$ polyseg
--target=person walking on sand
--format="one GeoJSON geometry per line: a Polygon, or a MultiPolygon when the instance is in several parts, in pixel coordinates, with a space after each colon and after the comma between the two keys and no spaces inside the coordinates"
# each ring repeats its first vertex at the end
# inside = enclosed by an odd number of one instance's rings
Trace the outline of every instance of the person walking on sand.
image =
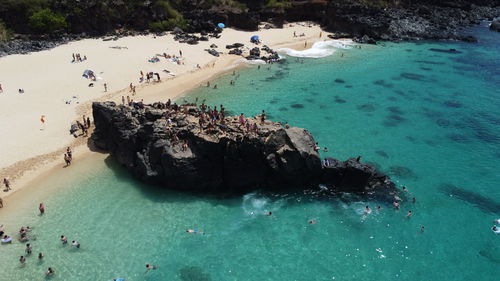
{"type": "Polygon", "coordinates": [[[3,200],[0,196],[0,208],[3,208],[3,200]]]}
{"type": "Polygon", "coordinates": [[[129,92],[132,92],[133,88],[133,84],[131,83],[130,82],[129,89],[130,89],[129,92]]]}
{"type": "Polygon", "coordinates": [[[107,92],[107,83],[104,83],[103,87],[104,85],[104,92],[107,92]]]}
{"type": "Polygon", "coordinates": [[[44,130],[45,128],[45,115],[41,115],[41,116],[40,120],[42,124],[42,128],[39,130],[44,130]]]}
{"type": "Polygon", "coordinates": [[[307,41],[305,41],[304,46],[305,49],[307,46],[307,41]]]}
{"type": "Polygon", "coordinates": [[[4,177],[3,182],[6,188],[6,192],[7,191],[11,190],[10,186],[10,182],[6,177],[5,179],[4,177]]]}
{"type": "Polygon", "coordinates": [[[88,116],[86,121],[88,122],[86,122],[87,128],[90,128],[91,126],[90,116],[89,118],[88,116]]]}
{"type": "Polygon", "coordinates": [[[125,105],[125,98],[126,97],[122,96],[122,105],[125,105]]]}
{"type": "Polygon", "coordinates": [[[179,50],[180,57],[184,56],[183,55],[182,50],[179,50]]]}
{"type": "Polygon", "coordinates": [[[3,89],[1,83],[0,86],[0,93],[3,93],[3,89]]]}
{"type": "Polygon", "coordinates": [[[43,215],[45,211],[45,207],[43,203],[40,203],[39,206],[39,210],[41,215],[43,215]]]}

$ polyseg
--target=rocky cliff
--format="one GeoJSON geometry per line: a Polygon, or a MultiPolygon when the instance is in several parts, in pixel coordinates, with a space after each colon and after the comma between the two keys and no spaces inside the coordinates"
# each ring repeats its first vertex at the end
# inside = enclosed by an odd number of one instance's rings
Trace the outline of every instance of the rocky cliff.
{"type": "Polygon", "coordinates": [[[396,188],[388,177],[376,171],[374,167],[361,163],[356,158],[343,161],[328,159],[321,161],[320,156],[315,149],[315,141],[307,130],[295,127],[285,128],[279,123],[250,118],[245,121],[250,125],[241,125],[240,117],[225,117],[218,112],[213,119],[214,114],[203,111],[192,105],[181,106],[159,103],[151,105],[135,104],[131,106],[116,105],[112,102],[95,102],[92,107],[95,126],[92,139],[96,147],[108,151],[120,163],[142,181],[176,189],[202,191],[244,192],[257,189],[274,190],[299,188],[304,189],[314,187],[322,184],[336,191],[390,195],[396,188]]]}

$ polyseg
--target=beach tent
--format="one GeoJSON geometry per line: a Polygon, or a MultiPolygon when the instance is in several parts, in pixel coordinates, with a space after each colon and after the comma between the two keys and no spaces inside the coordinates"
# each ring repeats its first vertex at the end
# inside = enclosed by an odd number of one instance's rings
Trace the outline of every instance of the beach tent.
{"type": "Polygon", "coordinates": [[[87,69],[83,72],[82,76],[88,79],[93,76],[94,77],[95,77],[95,73],[91,70],[87,69]]]}
{"type": "Polygon", "coordinates": [[[220,28],[225,28],[225,24],[223,23],[219,23],[216,25],[220,28]]]}
{"type": "Polygon", "coordinates": [[[259,40],[259,36],[257,35],[253,35],[250,39],[251,42],[258,41],[259,40]]]}

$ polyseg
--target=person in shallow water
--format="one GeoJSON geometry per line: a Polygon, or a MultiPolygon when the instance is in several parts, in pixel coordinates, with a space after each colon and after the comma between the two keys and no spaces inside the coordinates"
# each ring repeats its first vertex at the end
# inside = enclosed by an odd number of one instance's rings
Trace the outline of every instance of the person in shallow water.
{"type": "Polygon", "coordinates": [[[67,244],[68,242],[67,236],[66,238],[64,235],[61,235],[60,239],[62,243],[63,244],[67,244]]]}
{"type": "Polygon", "coordinates": [[[38,255],[38,259],[41,260],[44,258],[44,255],[41,251],[38,255]]]}
{"type": "Polygon", "coordinates": [[[408,218],[410,218],[412,215],[413,214],[411,210],[409,210],[406,216],[408,218]]]}
{"type": "Polygon", "coordinates": [[[318,222],[314,219],[312,219],[307,222],[310,224],[315,224],[318,222]]]}
{"type": "Polygon", "coordinates": [[[500,230],[496,225],[491,228],[494,233],[496,234],[500,234],[500,230]]]}
{"type": "Polygon", "coordinates": [[[274,214],[271,212],[267,212],[266,215],[268,216],[272,216],[274,214]]]}
{"type": "Polygon", "coordinates": [[[204,232],[200,229],[201,230],[197,229],[187,229],[186,232],[188,233],[199,234],[197,233],[201,234],[204,234],[204,232]]]}
{"type": "Polygon", "coordinates": [[[39,207],[40,214],[44,214],[45,210],[45,207],[43,203],[41,203],[40,202],[39,207]]]}
{"type": "Polygon", "coordinates": [[[26,258],[23,256],[21,256],[19,260],[19,261],[21,264],[25,264],[26,262],[26,258]]]}
{"type": "Polygon", "coordinates": [[[365,207],[364,213],[365,211],[365,214],[370,214],[371,212],[371,210],[368,205],[365,207]]]}
{"type": "Polygon", "coordinates": [[[148,271],[151,270],[155,270],[159,267],[158,266],[150,265],[152,264],[146,264],[146,268],[148,271]]]}
{"type": "Polygon", "coordinates": [[[55,272],[51,267],[49,267],[46,273],[46,275],[50,276],[56,273],[55,272]]]}
{"type": "Polygon", "coordinates": [[[72,242],[72,246],[77,247],[75,248],[80,248],[80,243],[78,241],[74,240],[72,242]]]}

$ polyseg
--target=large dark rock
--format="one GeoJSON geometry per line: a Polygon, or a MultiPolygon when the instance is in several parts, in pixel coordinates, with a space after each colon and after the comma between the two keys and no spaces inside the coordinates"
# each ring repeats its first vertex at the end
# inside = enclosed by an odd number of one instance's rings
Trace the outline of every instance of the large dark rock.
{"type": "Polygon", "coordinates": [[[257,189],[272,190],[300,188],[304,189],[323,184],[337,191],[344,191],[360,193],[377,192],[388,195],[395,191],[394,184],[384,175],[376,171],[374,167],[352,159],[345,161],[329,159],[326,165],[321,161],[318,153],[314,149],[315,141],[307,130],[295,127],[285,129],[278,123],[267,121],[262,125],[258,119],[249,118],[249,122],[258,124],[257,132],[250,132],[239,126],[238,117],[226,117],[223,131],[218,125],[209,129],[206,122],[202,131],[199,120],[200,112],[195,106],[170,106],[160,103],[133,107],[118,105],[112,102],[94,102],[93,107],[95,129],[92,135],[92,139],[98,148],[109,151],[112,156],[136,176],[143,181],[181,190],[238,192],[245,192],[257,189]],[[187,142],[187,149],[182,148],[183,142],[187,142]]]}
{"type": "Polygon", "coordinates": [[[497,19],[494,19],[490,25],[490,29],[495,31],[500,32],[500,18],[495,18],[497,19]]]}

